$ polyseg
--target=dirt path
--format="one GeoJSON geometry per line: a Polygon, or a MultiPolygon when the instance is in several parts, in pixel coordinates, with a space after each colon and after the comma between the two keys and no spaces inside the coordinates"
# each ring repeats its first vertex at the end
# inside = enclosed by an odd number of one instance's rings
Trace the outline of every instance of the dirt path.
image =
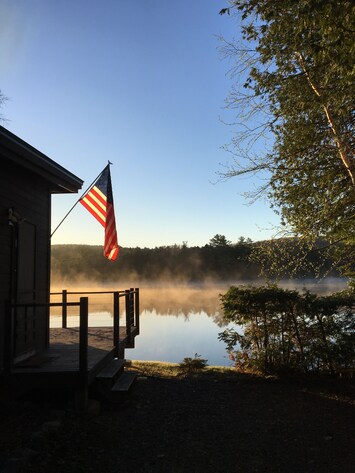
{"type": "Polygon", "coordinates": [[[329,381],[285,382],[245,376],[226,376],[202,375],[197,377],[177,378],[142,377],[127,398],[119,405],[104,406],[100,415],[90,418],[79,418],[74,415],[67,415],[59,429],[50,433],[36,445],[35,451],[21,472],[28,473],[74,472],[117,473],[150,473],[283,472],[287,473],[326,472],[353,473],[355,461],[354,450],[354,419],[353,387],[329,381]]]}

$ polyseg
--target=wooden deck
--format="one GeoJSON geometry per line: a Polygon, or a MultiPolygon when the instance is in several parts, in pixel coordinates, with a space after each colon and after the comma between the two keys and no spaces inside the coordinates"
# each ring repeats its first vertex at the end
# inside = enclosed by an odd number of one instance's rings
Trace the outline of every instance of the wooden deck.
{"type": "MultiPolygon", "coordinates": [[[[9,335],[5,352],[5,382],[17,392],[33,389],[69,389],[75,391],[80,400],[79,404],[85,405],[90,385],[94,387],[99,381],[99,374],[105,368],[113,364],[115,358],[121,360],[120,366],[124,366],[125,348],[134,348],[134,339],[139,333],[139,288],[131,288],[123,291],[87,292],[83,293],[71,292],[64,290],[60,293],[62,302],[39,303],[35,302],[19,304],[7,302],[5,306],[5,319],[7,331],[9,335]],[[48,347],[40,352],[33,349],[34,355],[20,362],[22,353],[18,353],[18,327],[21,321],[25,321],[25,326],[29,313],[33,313],[42,308],[47,311],[50,317],[50,310],[59,308],[62,315],[62,328],[50,328],[48,336],[45,341],[48,347]],[[97,294],[110,294],[113,311],[113,327],[89,327],[89,300],[88,295],[95,296],[97,294]],[[78,327],[72,328],[67,328],[67,311],[68,307],[75,308],[79,316],[78,327]],[[125,325],[120,325],[120,300],[125,308],[125,325]],[[68,301],[68,296],[76,297],[76,301],[68,301]],[[82,293],[86,296],[78,298],[82,293]]],[[[43,334],[32,330],[31,334],[35,340],[38,335],[42,338],[43,334]]],[[[117,380],[117,376],[122,372],[121,367],[113,376],[111,381],[117,380]]],[[[34,328],[35,324],[27,324],[34,328]]]]}
{"type": "MultiPolygon", "coordinates": [[[[50,331],[50,347],[40,354],[35,355],[23,362],[18,363],[13,367],[12,374],[15,378],[22,379],[31,379],[31,382],[38,380],[39,383],[45,379],[52,385],[61,386],[77,384],[80,381],[78,376],[79,370],[79,328],[52,328],[50,331]]],[[[124,353],[124,348],[134,348],[134,339],[138,332],[136,327],[131,327],[131,337],[127,334],[126,327],[120,327],[118,351],[115,347],[113,341],[113,329],[105,327],[88,328],[88,369],[86,374],[89,385],[96,375],[105,365],[110,360],[116,357],[121,353],[124,353]]]]}

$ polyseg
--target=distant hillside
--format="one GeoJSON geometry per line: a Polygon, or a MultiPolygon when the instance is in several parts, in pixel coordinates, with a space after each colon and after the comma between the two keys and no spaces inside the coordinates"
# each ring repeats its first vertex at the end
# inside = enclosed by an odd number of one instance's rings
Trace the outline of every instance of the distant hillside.
{"type": "MultiPolygon", "coordinates": [[[[254,279],[258,277],[263,265],[266,276],[272,276],[275,272],[275,264],[279,270],[281,266],[280,277],[317,277],[316,273],[321,266],[323,272],[329,271],[333,263],[318,251],[305,251],[306,256],[302,255],[302,267],[295,264],[301,253],[296,240],[290,239],[253,243],[249,240],[242,239],[239,243],[222,246],[216,246],[206,245],[202,247],[191,247],[175,245],[151,249],[147,248],[121,248],[119,257],[114,263],[103,258],[103,250],[101,246],[79,245],[52,245],[52,281],[73,281],[78,280],[107,282],[114,281],[168,281],[186,283],[205,281],[234,281],[254,279]],[[297,272],[292,272],[295,267],[297,272]]],[[[329,274],[334,276],[339,274],[333,269],[329,274]]]]}

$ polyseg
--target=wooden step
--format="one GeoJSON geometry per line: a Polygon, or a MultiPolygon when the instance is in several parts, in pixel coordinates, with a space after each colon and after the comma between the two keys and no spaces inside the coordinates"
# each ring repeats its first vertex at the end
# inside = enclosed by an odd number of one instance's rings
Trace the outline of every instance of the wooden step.
{"type": "Polygon", "coordinates": [[[137,376],[137,373],[133,371],[128,371],[130,372],[125,372],[121,374],[121,375],[111,389],[111,393],[119,393],[128,392],[135,380],[137,376]]]}
{"type": "Polygon", "coordinates": [[[123,359],[119,359],[115,358],[96,375],[97,380],[104,380],[113,379],[119,375],[120,371],[123,371],[125,360],[123,359]]]}

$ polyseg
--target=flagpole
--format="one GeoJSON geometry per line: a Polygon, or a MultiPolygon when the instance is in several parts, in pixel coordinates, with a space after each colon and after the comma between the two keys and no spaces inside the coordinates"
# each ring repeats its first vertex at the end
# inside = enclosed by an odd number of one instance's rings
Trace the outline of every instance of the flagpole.
{"type": "Polygon", "coordinates": [[[55,229],[53,231],[50,236],[50,240],[54,234],[68,216],[76,206],[82,198],[87,192],[97,181],[100,177],[106,168],[112,164],[109,160],[108,162],[108,164],[104,169],[104,170],[100,172],[100,173],[94,180],[87,188],[80,197],[71,208],[59,223],[55,229]]]}

